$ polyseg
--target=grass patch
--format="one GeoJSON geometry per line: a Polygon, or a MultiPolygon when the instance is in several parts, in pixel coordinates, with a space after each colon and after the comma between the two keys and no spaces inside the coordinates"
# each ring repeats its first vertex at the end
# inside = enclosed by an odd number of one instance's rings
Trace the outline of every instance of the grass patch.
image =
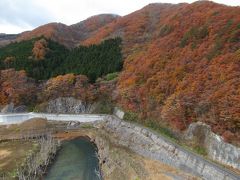
{"type": "Polygon", "coordinates": [[[93,129],[95,127],[91,124],[83,124],[79,127],[86,129],[93,129]]]}
{"type": "Polygon", "coordinates": [[[135,122],[141,124],[150,129],[153,130],[167,138],[173,140],[171,141],[177,142],[178,140],[178,139],[174,133],[172,131],[165,127],[160,126],[157,122],[151,119],[148,119],[144,121],[144,122],[139,119],[137,113],[131,112],[126,112],[124,116],[124,120],[132,122],[135,122]]]}
{"type": "Polygon", "coordinates": [[[19,141],[11,141],[1,142],[0,145],[0,180],[3,175],[7,179],[14,179],[16,176],[16,171],[17,167],[22,165],[23,163],[24,165],[25,160],[29,154],[35,151],[36,151],[37,147],[38,147],[35,141],[27,141],[21,140],[19,141]]]}
{"type": "Polygon", "coordinates": [[[165,127],[160,126],[159,124],[152,120],[147,120],[146,123],[144,123],[145,126],[159,133],[160,134],[161,134],[166,137],[169,138],[175,142],[179,141],[178,140],[178,139],[174,133],[172,131],[165,127]]]}
{"type": "Polygon", "coordinates": [[[126,112],[124,116],[124,120],[127,121],[143,125],[143,126],[148,128],[168,139],[173,142],[188,150],[196,153],[203,156],[207,156],[207,151],[203,146],[197,145],[190,145],[185,143],[179,139],[176,134],[166,127],[161,126],[159,123],[152,119],[148,119],[144,121],[140,120],[138,117],[137,113],[131,112],[126,112]]]}
{"type": "Polygon", "coordinates": [[[124,120],[134,122],[138,122],[138,115],[136,113],[128,111],[129,112],[125,112],[124,116],[124,120]]]}
{"type": "Polygon", "coordinates": [[[205,156],[207,155],[207,152],[205,148],[200,146],[195,146],[194,148],[193,146],[193,151],[197,153],[198,154],[205,156]]]}
{"type": "Polygon", "coordinates": [[[105,76],[104,78],[106,81],[110,81],[116,79],[118,77],[119,73],[117,72],[113,72],[115,73],[110,73],[105,76]]]}

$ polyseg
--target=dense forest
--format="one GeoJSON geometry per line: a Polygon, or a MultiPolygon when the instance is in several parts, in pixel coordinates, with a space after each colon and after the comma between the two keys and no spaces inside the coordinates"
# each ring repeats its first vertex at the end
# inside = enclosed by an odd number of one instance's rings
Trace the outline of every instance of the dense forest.
{"type": "MultiPolygon", "coordinates": [[[[92,18],[75,26],[64,27],[59,24],[48,24],[31,31],[22,34],[20,40],[25,40],[43,35],[62,44],[85,45],[72,50],[71,51],[49,40],[36,42],[35,40],[22,42],[21,48],[17,43],[8,46],[0,50],[1,69],[13,68],[17,70],[25,69],[28,75],[37,79],[42,79],[67,73],[85,74],[93,81],[98,77],[108,73],[120,70],[122,65],[122,60],[120,48],[123,55],[124,68],[118,76],[114,95],[117,105],[140,122],[145,124],[149,123],[155,126],[169,127],[175,131],[184,131],[193,122],[203,122],[211,126],[212,130],[222,136],[226,140],[239,143],[240,135],[240,19],[240,7],[232,7],[205,1],[199,1],[191,4],[183,3],[175,5],[158,3],[149,5],[128,15],[107,20],[102,24],[103,17],[92,18]],[[70,32],[80,32],[75,39],[75,34],[70,36],[70,32]],[[117,36],[122,38],[122,44],[120,39],[110,39],[117,36]],[[55,49],[51,46],[60,46],[55,49]],[[13,55],[18,52],[20,56],[13,55]]],[[[9,83],[5,83],[4,87],[8,87],[9,83]]]]}
{"type": "Polygon", "coordinates": [[[97,33],[86,40],[81,44],[98,44],[102,39],[106,39],[116,34],[120,34],[123,40],[124,70],[120,73],[117,88],[119,95],[118,102],[120,106],[134,116],[138,116],[141,123],[151,123],[157,126],[168,126],[175,130],[184,130],[188,127],[190,123],[200,121],[210,125],[213,131],[223,136],[225,140],[234,140],[240,143],[240,70],[240,7],[230,7],[211,2],[201,1],[190,4],[180,4],[176,5],[166,4],[150,4],[142,9],[121,18],[99,29],[97,33]]]}
{"type": "Polygon", "coordinates": [[[121,38],[111,39],[107,40],[98,45],[80,46],[72,50],[68,49],[54,41],[40,37],[42,38],[35,38],[30,40],[18,42],[9,45],[0,49],[0,66],[1,70],[6,69],[13,68],[17,70],[25,70],[29,76],[37,80],[43,80],[60,75],[70,73],[87,75],[92,83],[97,78],[112,72],[120,71],[122,67],[121,44],[121,38]]]}

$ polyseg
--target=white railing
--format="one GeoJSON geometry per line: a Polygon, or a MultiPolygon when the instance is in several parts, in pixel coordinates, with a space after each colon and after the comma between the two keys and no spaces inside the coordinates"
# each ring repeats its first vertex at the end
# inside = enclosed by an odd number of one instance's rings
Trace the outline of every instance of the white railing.
{"type": "Polygon", "coordinates": [[[104,120],[107,115],[89,114],[55,114],[37,113],[18,113],[14,114],[0,114],[0,125],[13,124],[17,124],[23,122],[32,118],[44,118],[49,120],[62,121],[71,121],[88,122],[99,121],[104,120]]]}

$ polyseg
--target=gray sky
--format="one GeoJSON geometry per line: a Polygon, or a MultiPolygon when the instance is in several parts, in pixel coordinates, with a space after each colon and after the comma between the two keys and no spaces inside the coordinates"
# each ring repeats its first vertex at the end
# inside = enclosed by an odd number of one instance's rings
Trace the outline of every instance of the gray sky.
{"type": "MultiPolygon", "coordinates": [[[[141,8],[150,3],[158,2],[167,3],[175,3],[186,2],[190,3],[196,1],[194,0],[132,0],[121,0],[117,1],[109,0],[0,0],[0,33],[18,33],[23,31],[30,30],[44,24],[51,22],[61,22],[68,25],[76,23],[96,14],[107,13],[117,14],[122,16],[130,13],[141,8]]],[[[213,0],[216,2],[233,6],[240,6],[240,0],[213,0]]]]}

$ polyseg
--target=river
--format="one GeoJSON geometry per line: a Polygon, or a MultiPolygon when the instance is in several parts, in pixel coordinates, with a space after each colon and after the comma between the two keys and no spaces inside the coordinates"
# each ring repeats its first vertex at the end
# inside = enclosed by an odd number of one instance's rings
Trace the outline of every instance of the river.
{"type": "Polygon", "coordinates": [[[49,170],[46,177],[44,178],[47,180],[98,180],[102,178],[100,178],[99,169],[99,161],[97,155],[97,150],[95,146],[88,139],[84,138],[78,138],[76,139],[75,139],[63,142],[62,146],[55,160],[49,170]]]}

